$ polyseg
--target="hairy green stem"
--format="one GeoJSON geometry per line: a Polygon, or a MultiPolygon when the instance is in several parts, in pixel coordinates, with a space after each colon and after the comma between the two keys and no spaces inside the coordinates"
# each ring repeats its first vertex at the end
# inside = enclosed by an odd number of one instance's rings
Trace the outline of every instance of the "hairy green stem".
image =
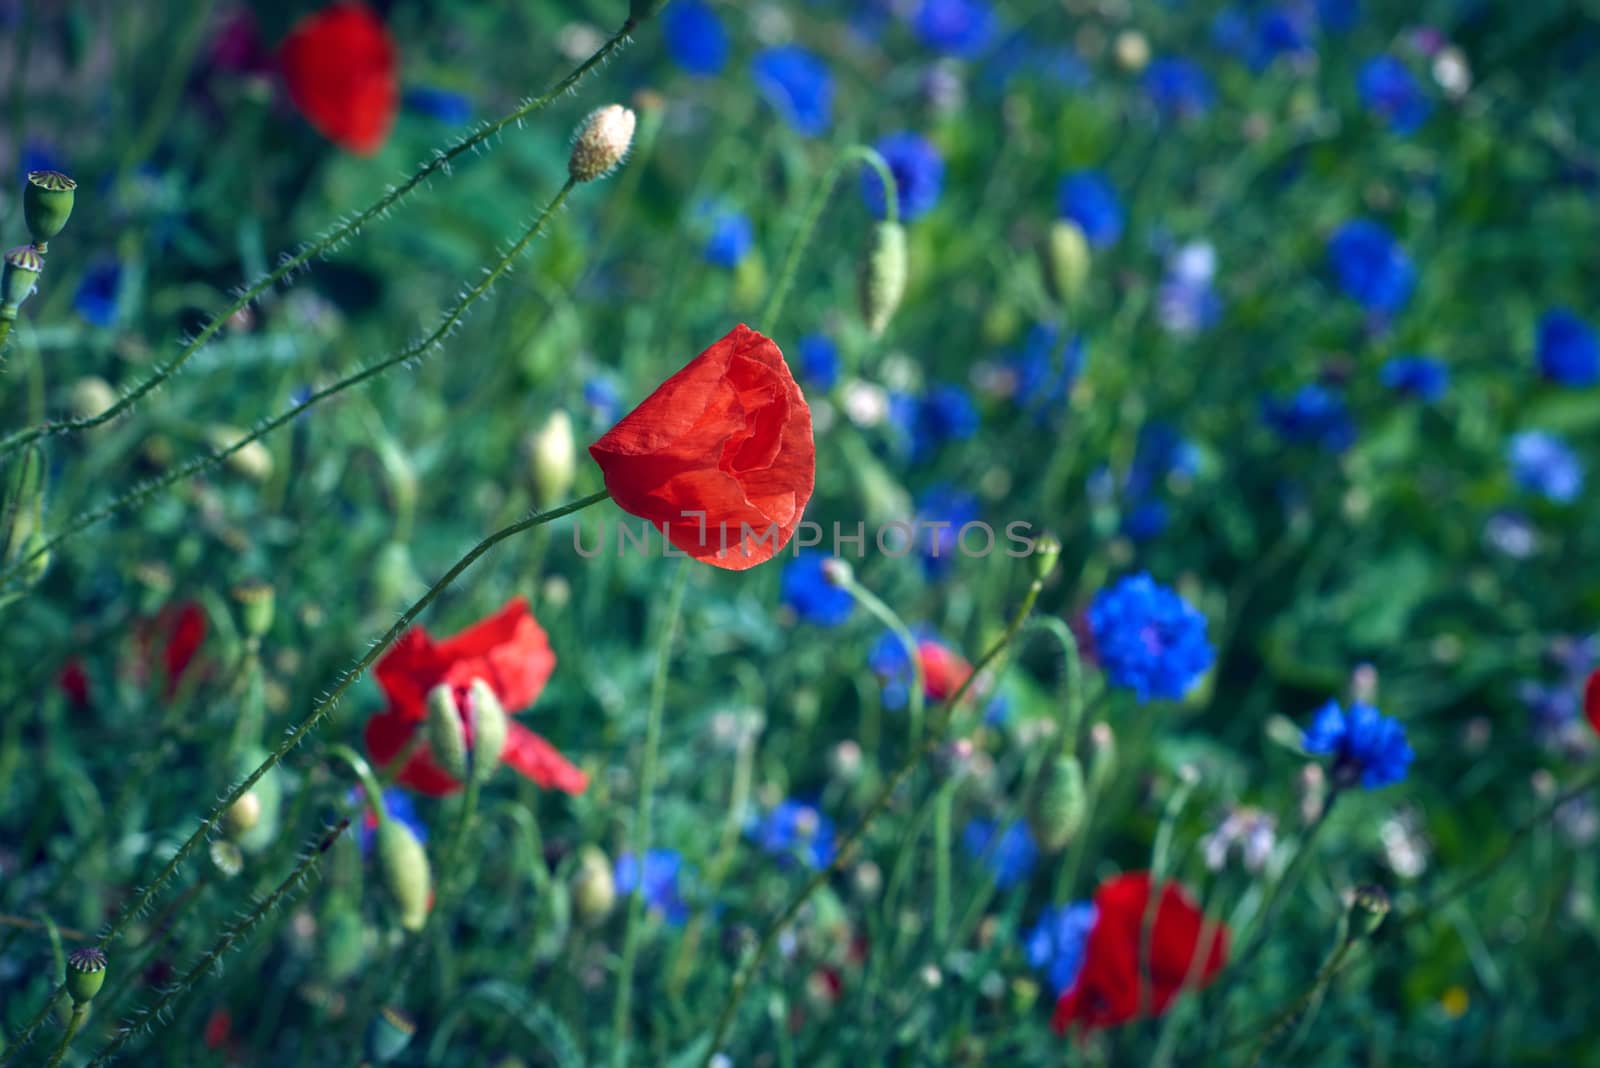
{"type": "Polygon", "coordinates": [[[48,1064],[48,1068],[57,1068],[62,1062],[73,1040],[87,1016],[89,1009],[89,1002],[74,1003],[70,1019],[62,1037],[48,1064]]]}
{"type": "Polygon", "coordinates": [[[840,586],[890,630],[901,644],[909,663],[911,676],[907,702],[911,744],[914,749],[922,743],[925,697],[925,680],[918,642],[902,619],[884,602],[869,590],[862,586],[851,575],[840,586]]]}

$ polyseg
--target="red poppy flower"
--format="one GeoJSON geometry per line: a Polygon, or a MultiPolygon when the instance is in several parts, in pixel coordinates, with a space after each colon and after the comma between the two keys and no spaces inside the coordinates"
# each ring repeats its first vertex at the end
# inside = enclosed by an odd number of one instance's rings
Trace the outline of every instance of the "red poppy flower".
{"type": "MultiPolygon", "coordinates": [[[[378,662],[373,672],[390,701],[389,709],[368,719],[364,738],[375,762],[382,766],[411,751],[397,781],[429,796],[443,796],[460,789],[462,785],[439,766],[417,734],[426,716],[426,694],[441,683],[454,690],[458,710],[467,710],[472,680],[483,678],[508,712],[514,713],[534,704],[556,663],[546,635],[532,615],[525,599],[515,598],[498,613],[447,639],[435,642],[420,626],[405,633],[378,662]]],[[[543,787],[576,794],[587,788],[587,776],[541,737],[512,720],[501,756],[504,762],[543,787]]],[[[470,737],[470,716],[462,722],[470,737]]]]}
{"type": "Polygon", "coordinates": [[[810,410],[776,343],[741,324],[671,377],[588,449],[603,473],[606,486],[620,507],[655,524],[672,544],[697,560],[730,570],[744,570],[770,559],[790,541],[814,489],[815,455],[810,410]]]}
{"type": "Polygon", "coordinates": [[[1584,695],[1584,709],[1587,720],[1596,732],[1600,734],[1600,669],[1590,674],[1585,686],[1584,695]]]}
{"type": "Polygon", "coordinates": [[[58,687],[75,708],[87,708],[91,702],[90,681],[82,659],[75,656],[69,658],[62,666],[57,675],[58,687]]]}
{"type": "Polygon", "coordinates": [[[169,638],[163,650],[163,662],[167,677],[166,696],[171,697],[176,691],[185,673],[194,659],[207,634],[208,624],[204,610],[197,602],[189,601],[182,604],[177,610],[168,632],[169,638]]]}
{"type": "Polygon", "coordinates": [[[968,661],[958,653],[935,641],[924,640],[919,643],[918,648],[924,680],[924,689],[927,700],[942,701],[954,695],[966,682],[973,670],[968,661]]]}
{"type": "Polygon", "coordinates": [[[209,1016],[205,1025],[203,1039],[206,1048],[213,1051],[219,1049],[227,1043],[231,1035],[231,1027],[232,1023],[231,1014],[226,1008],[218,1008],[209,1016]]]}
{"type": "Polygon", "coordinates": [[[1184,988],[1204,934],[1208,943],[1191,985],[1195,989],[1205,986],[1226,964],[1229,932],[1220,922],[1212,926],[1184,891],[1173,883],[1162,887],[1149,936],[1148,959],[1140,966],[1144,921],[1151,894],[1150,872],[1129,872],[1103,883],[1094,896],[1098,916],[1087,940],[1082,968],[1075,983],[1058,998],[1052,1025],[1061,1034],[1076,1023],[1087,1029],[1113,1027],[1137,1018],[1142,1008],[1159,1017],[1184,988]],[[1147,983],[1142,1000],[1139,989],[1147,983]]]}
{"type": "Polygon", "coordinates": [[[361,3],[336,3],[299,21],[281,45],[279,58],[292,102],[318,132],[351,152],[366,156],[379,149],[393,124],[399,104],[396,48],[384,24],[361,3]]]}

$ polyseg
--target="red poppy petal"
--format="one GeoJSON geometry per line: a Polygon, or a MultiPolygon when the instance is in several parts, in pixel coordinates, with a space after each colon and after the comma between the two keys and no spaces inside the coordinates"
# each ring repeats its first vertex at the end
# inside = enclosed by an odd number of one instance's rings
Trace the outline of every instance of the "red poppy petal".
{"type": "Polygon", "coordinates": [[[415,721],[425,718],[426,693],[442,679],[449,666],[449,661],[440,655],[435,644],[423,628],[415,627],[404,633],[375,665],[374,675],[388,698],[392,709],[415,721]]]}
{"type": "Polygon", "coordinates": [[[1585,686],[1584,695],[1584,709],[1587,720],[1597,733],[1600,733],[1600,669],[1590,674],[1585,686]]]}
{"type": "Polygon", "coordinates": [[[166,693],[169,697],[176,692],[179,682],[193,660],[206,636],[208,625],[204,610],[197,602],[189,601],[180,606],[163,651],[163,660],[167,678],[166,693]]]}
{"type": "Polygon", "coordinates": [[[588,784],[588,776],[559,753],[549,742],[514,720],[509,726],[506,744],[502,756],[503,762],[544,788],[575,794],[583,793],[588,784]]]}
{"type": "Polygon", "coordinates": [[[299,21],[280,48],[280,60],[291,100],[316,130],[344,148],[362,155],[373,153],[385,140],[397,113],[399,101],[396,49],[386,28],[374,13],[360,3],[336,3],[299,21]]]}
{"type": "Polygon", "coordinates": [[[440,657],[453,662],[444,680],[461,687],[469,686],[474,678],[481,678],[490,685],[508,712],[517,713],[534,704],[555,667],[556,659],[550,648],[546,633],[533,616],[525,598],[518,597],[511,600],[497,613],[449,639],[437,643],[434,652],[440,657]]]}

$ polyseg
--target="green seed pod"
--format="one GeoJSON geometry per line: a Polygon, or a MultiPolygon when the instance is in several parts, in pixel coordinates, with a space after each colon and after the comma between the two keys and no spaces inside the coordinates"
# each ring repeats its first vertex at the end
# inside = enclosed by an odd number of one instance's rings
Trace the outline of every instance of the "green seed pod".
{"type": "Polygon", "coordinates": [[[359,911],[342,900],[331,906],[320,927],[320,952],[324,974],[329,981],[339,983],[355,975],[364,965],[366,958],[366,930],[359,911]]]}
{"type": "Polygon", "coordinates": [[[241,624],[246,635],[255,639],[263,638],[271,628],[275,609],[275,595],[273,587],[269,584],[258,580],[252,580],[236,586],[232,592],[234,600],[239,604],[241,624]]]}
{"type": "Polygon", "coordinates": [[[497,696],[489,685],[482,679],[473,679],[470,688],[472,743],[470,758],[470,774],[478,783],[486,782],[499,767],[508,736],[509,720],[497,696]]]}
{"type": "Polygon", "coordinates": [[[898,223],[879,222],[873,225],[866,257],[860,280],[860,298],[863,316],[874,338],[883,334],[904,296],[907,282],[907,250],[905,229],[898,223]]]}
{"type": "Polygon", "coordinates": [[[1080,296],[1088,278],[1092,261],[1090,247],[1083,231],[1076,223],[1065,219],[1054,222],[1048,235],[1046,261],[1049,278],[1056,296],[1064,304],[1071,305],[1080,296]]]}
{"type": "MultiPolygon", "coordinates": [[[[282,778],[278,766],[259,778],[248,793],[255,795],[259,804],[258,818],[250,828],[231,838],[246,853],[258,853],[275,843],[280,825],[283,794],[282,778]]],[[[241,753],[235,766],[235,774],[242,778],[261,765],[267,758],[267,751],[252,745],[241,753]]]]}
{"type": "Polygon", "coordinates": [[[425,726],[427,740],[434,761],[455,780],[462,781],[467,778],[469,768],[466,735],[456,703],[453,688],[447,684],[439,684],[427,694],[427,716],[425,726]]]}
{"type": "Polygon", "coordinates": [[[580,850],[578,866],[572,880],[572,895],[578,917],[583,924],[591,927],[599,925],[608,917],[615,905],[616,893],[612,864],[603,851],[591,844],[580,850]]]}
{"type": "MultiPolygon", "coordinates": [[[[259,440],[254,440],[230,453],[223,462],[231,470],[258,483],[265,483],[272,475],[274,463],[270,450],[259,440]]],[[[206,429],[206,437],[213,450],[222,450],[231,448],[248,433],[237,427],[225,424],[216,424],[206,429]]]]}
{"type": "Polygon", "coordinates": [[[67,990],[75,1005],[82,1005],[93,1000],[104,984],[107,964],[107,957],[99,948],[85,947],[76,950],[69,956],[66,977],[67,990]]]}
{"type": "Polygon", "coordinates": [[[1380,886],[1375,884],[1364,884],[1356,888],[1352,894],[1350,907],[1353,932],[1359,937],[1370,937],[1383,922],[1392,907],[1388,893],[1380,886]]]}
{"type": "Polygon", "coordinates": [[[384,885],[396,906],[402,928],[414,932],[423,929],[429,911],[432,886],[430,865],[424,848],[407,826],[394,818],[380,822],[376,837],[377,853],[384,885]]]}
{"type": "Polygon", "coordinates": [[[245,836],[260,823],[262,811],[261,797],[253,790],[242,795],[223,815],[223,830],[230,839],[237,840],[245,836]]]}
{"type": "Polygon", "coordinates": [[[386,1006],[370,1021],[366,1035],[366,1050],[368,1058],[377,1063],[387,1063],[393,1061],[407,1048],[416,1032],[416,1024],[407,1014],[392,1006],[386,1006]]]}
{"type": "Polygon", "coordinates": [[[1056,568],[1062,549],[1059,539],[1054,534],[1045,534],[1034,541],[1032,549],[1032,566],[1034,578],[1042,582],[1050,577],[1056,568]]]}
{"type": "Polygon", "coordinates": [[[1087,808],[1084,776],[1081,764],[1075,756],[1067,755],[1056,758],[1048,772],[1048,778],[1030,813],[1030,823],[1041,849],[1049,855],[1061,851],[1075,838],[1082,828],[1087,808]]]}
{"type": "Polygon", "coordinates": [[[56,171],[44,170],[30,172],[24,192],[24,209],[26,224],[35,245],[41,253],[46,251],[47,242],[61,232],[70,217],[74,205],[76,184],[74,180],[56,171]]]}
{"type": "Polygon", "coordinates": [[[14,320],[19,307],[33,292],[38,278],[44,267],[44,259],[33,246],[23,245],[11,249],[5,253],[3,272],[0,276],[0,315],[14,320]]]}

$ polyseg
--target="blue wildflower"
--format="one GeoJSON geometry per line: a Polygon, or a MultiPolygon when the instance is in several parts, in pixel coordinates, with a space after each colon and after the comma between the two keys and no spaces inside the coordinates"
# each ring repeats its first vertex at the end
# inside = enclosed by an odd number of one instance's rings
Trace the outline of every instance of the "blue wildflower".
{"type": "Polygon", "coordinates": [[[1235,6],[1222,10],[1213,17],[1210,30],[1211,41],[1219,50],[1241,59],[1248,59],[1252,50],[1252,23],[1249,14],[1235,6]]]}
{"type": "MultiPolygon", "coordinates": [[[[945,164],[936,147],[926,139],[914,132],[902,131],[880,138],[873,146],[887,163],[895,183],[901,221],[909,222],[921,217],[933,208],[939,200],[943,187],[945,164]]],[[[868,208],[875,218],[884,219],[886,210],[883,182],[875,168],[867,167],[862,171],[862,194],[868,208]]]]}
{"type": "Polygon", "coordinates": [[[1137,573],[1098,593],[1087,614],[1097,660],[1113,685],[1133,691],[1141,703],[1154,698],[1179,700],[1210,667],[1215,656],[1206,636],[1207,618],[1172,589],[1159,585],[1147,573],[1137,573]]]}
{"type": "Polygon", "coordinates": [[[1124,492],[1131,500],[1142,500],[1158,490],[1168,477],[1173,474],[1193,476],[1199,469],[1199,455],[1194,445],[1180,434],[1177,429],[1163,422],[1151,422],[1141,428],[1134,455],[1124,482],[1124,492]]]}
{"type": "Polygon", "coordinates": [[[583,401],[589,409],[595,423],[609,425],[615,422],[620,412],[621,397],[619,388],[614,378],[607,374],[602,373],[591,376],[583,385],[583,401]]]}
{"type": "Polygon", "coordinates": [[[1150,63],[1142,78],[1144,91],[1162,115],[1171,118],[1189,118],[1201,115],[1210,109],[1214,98],[1214,91],[1209,77],[1199,65],[1188,59],[1177,57],[1162,57],[1150,63]]]}
{"type": "Polygon", "coordinates": [[[1176,249],[1168,257],[1166,273],[1158,291],[1158,317],[1164,328],[1180,336],[1191,336],[1215,323],[1222,313],[1222,302],[1213,285],[1216,268],[1215,250],[1209,243],[1192,242],[1176,249]]]}
{"type": "Polygon", "coordinates": [[[1063,406],[1084,364],[1085,350],[1083,339],[1078,335],[1071,336],[1059,354],[1061,332],[1053,324],[1039,323],[1029,329],[1019,350],[1005,362],[1011,377],[1010,395],[1014,403],[1025,411],[1032,411],[1040,420],[1063,406]]]}
{"type": "Polygon", "coordinates": [[[801,338],[798,344],[798,361],[802,377],[808,384],[824,391],[831,390],[838,380],[840,364],[837,346],[831,338],[822,334],[810,334],[801,338]]]}
{"type": "Polygon", "coordinates": [[[932,387],[926,396],[920,399],[900,391],[889,394],[887,422],[899,432],[900,438],[912,461],[919,463],[928,460],[947,442],[969,440],[979,427],[979,415],[971,398],[960,386],[940,384],[932,387]]]}
{"type": "Polygon", "coordinates": [[[30,135],[25,141],[19,156],[19,183],[26,184],[28,174],[35,171],[50,170],[66,173],[69,169],[65,159],[52,143],[30,135]]]}
{"type": "Polygon", "coordinates": [[[801,620],[829,627],[840,625],[848,620],[854,608],[854,599],[849,592],[831,583],[824,574],[824,565],[830,558],[827,554],[808,550],[801,553],[783,567],[781,582],[781,599],[801,620]]]}
{"type": "Polygon", "coordinates": [[[815,137],[825,132],[831,122],[831,108],[834,89],[832,75],[824,61],[812,53],[797,46],[789,45],[763,50],[752,62],[752,74],[758,90],[780,117],[801,135],[815,137]]]}
{"type": "Polygon", "coordinates": [[[623,896],[631,895],[637,887],[648,908],[662,916],[667,923],[676,926],[685,922],[689,911],[681,896],[679,880],[684,866],[682,856],[677,851],[665,849],[651,849],[645,855],[641,880],[640,865],[633,853],[622,853],[615,862],[614,881],[616,890],[623,896]]]}
{"type": "MultiPolygon", "coordinates": [[[[396,787],[383,790],[382,795],[384,806],[390,818],[397,820],[409,828],[420,842],[425,844],[428,840],[428,828],[417,812],[413,795],[407,791],[396,787]]],[[[372,808],[364,808],[360,828],[360,846],[363,856],[370,855],[375,842],[378,820],[376,813],[372,808]]],[[[364,790],[360,786],[351,788],[349,796],[351,804],[360,804],[366,796],[364,790]]]]}
{"type": "Polygon", "coordinates": [[[463,93],[434,86],[415,86],[406,89],[401,100],[405,110],[451,125],[464,124],[472,118],[473,106],[471,99],[463,93]]]}
{"type": "Polygon", "coordinates": [[[1432,107],[1418,80],[1401,60],[1385,54],[1373,58],[1363,65],[1358,75],[1358,93],[1364,105],[1387,123],[1390,128],[1401,134],[1409,134],[1418,129],[1430,115],[1432,107]]]}
{"type": "Polygon", "coordinates": [[[1338,392],[1319,385],[1309,384],[1302,387],[1286,399],[1266,398],[1262,404],[1262,419],[1284,440],[1291,443],[1319,445],[1332,452],[1342,452],[1355,442],[1356,428],[1346,402],[1338,392]]]}
{"type": "Polygon", "coordinates": [[[1525,491],[1536,493],[1556,503],[1568,503],[1575,499],[1582,488],[1584,476],[1581,462],[1576,454],[1560,436],[1543,430],[1529,430],[1512,435],[1508,449],[1508,457],[1514,480],[1525,491]]]}
{"type": "Polygon", "coordinates": [[[1309,30],[1298,13],[1281,7],[1264,11],[1257,22],[1255,63],[1258,68],[1264,68],[1279,56],[1300,54],[1309,50],[1309,30]]]}
{"type": "Polygon", "coordinates": [[[1397,392],[1411,396],[1428,403],[1436,402],[1443,396],[1449,386],[1449,372],[1447,366],[1439,359],[1423,355],[1395,356],[1386,361],[1380,371],[1380,379],[1383,385],[1397,392]]]}
{"type": "Polygon", "coordinates": [[[1068,174],[1062,179],[1059,189],[1060,215],[1078,225],[1093,248],[1103,248],[1114,244],[1121,236],[1124,224],[1123,210],[1115,191],[1103,173],[1097,170],[1080,170],[1068,174]]]}
{"type": "Polygon", "coordinates": [[[823,869],[833,862],[835,847],[835,832],[833,824],[815,805],[793,800],[784,800],[747,826],[747,833],[764,852],[790,862],[797,856],[811,869],[823,869]]]}
{"type": "Polygon", "coordinates": [[[1166,528],[1170,521],[1170,510],[1165,502],[1155,499],[1148,499],[1137,503],[1123,516],[1120,526],[1121,532],[1127,537],[1136,542],[1146,542],[1158,537],[1166,528]]]}
{"type": "Polygon", "coordinates": [[[1061,89],[1084,89],[1092,82],[1089,69],[1079,56],[1067,47],[1054,44],[1040,44],[1037,34],[1017,30],[1004,38],[984,61],[979,80],[986,91],[1002,93],[1009,91],[1017,80],[1031,80],[1061,89]]]}
{"type": "Polygon", "coordinates": [[[689,73],[698,76],[712,76],[718,74],[726,64],[729,52],[729,38],[721,19],[710,6],[700,0],[674,0],[661,15],[662,32],[668,51],[675,63],[689,73]]]}
{"type": "Polygon", "coordinates": [[[979,519],[979,506],[976,496],[960,487],[939,483],[923,493],[918,501],[917,522],[927,528],[921,546],[924,564],[930,574],[942,573],[959,551],[959,533],[962,527],[979,519]]]}
{"type": "Polygon", "coordinates": [[[1044,976],[1053,995],[1059,997],[1074,985],[1082,967],[1088,938],[1098,917],[1098,910],[1090,900],[1043,910],[1037,923],[1024,937],[1023,943],[1028,964],[1044,976]]]}
{"type": "Polygon", "coordinates": [[[1322,29],[1328,33],[1346,32],[1354,28],[1360,20],[1360,7],[1359,0],[1317,0],[1316,5],[1318,20],[1322,29]]]}
{"type": "Polygon", "coordinates": [[[1311,725],[1303,734],[1302,745],[1309,753],[1334,755],[1334,780],[1347,786],[1359,782],[1370,790],[1403,781],[1414,756],[1402,725],[1369,705],[1354,703],[1347,712],[1335,701],[1330,701],[1316,713],[1311,725]]]}
{"type": "Polygon", "coordinates": [[[969,855],[984,864],[994,878],[997,889],[1004,890],[1027,879],[1037,861],[1038,849],[1025,823],[1019,820],[1000,828],[993,820],[973,819],[964,828],[962,839],[964,848],[969,855]]]}
{"type": "Polygon", "coordinates": [[[1578,315],[1563,306],[1548,309],[1538,323],[1537,352],[1540,371],[1547,380],[1566,386],[1585,387],[1600,381],[1600,347],[1594,329],[1578,315]]]}
{"type": "Polygon", "coordinates": [[[74,293],[74,306],[80,316],[92,325],[104,328],[114,325],[118,317],[120,292],[122,288],[123,268],[119,262],[105,256],[92,261],[74,293]]]}
{"type": "Polygon", "coordinates": [[[1370,310],[1391,313],[1397,312],[1408,302],[1416,282],[1416,271],[1411,259],[1386,228],[1370,219],[1354,219],[1340,226],[1331,237],[1328,244],[1329,261],[1339,288],[1348,296],[1370,310]]]}
{"type": "Polygon", "coordinates": [[[994,37],[997,24],[992,7],[981,0],[923,0],[913,17],[912,26],[923,44],[943,54],[970,59],[983,50],[994,37]]]}
{"type": "Polygon", "coordinates": [[[737,267],[754,246],[754,232],[750,220],[742,213],[731,211],[720,211],[713,216],[710,235],[703,250],[705,260],[715,266],[731,269],[737,267]]]}

